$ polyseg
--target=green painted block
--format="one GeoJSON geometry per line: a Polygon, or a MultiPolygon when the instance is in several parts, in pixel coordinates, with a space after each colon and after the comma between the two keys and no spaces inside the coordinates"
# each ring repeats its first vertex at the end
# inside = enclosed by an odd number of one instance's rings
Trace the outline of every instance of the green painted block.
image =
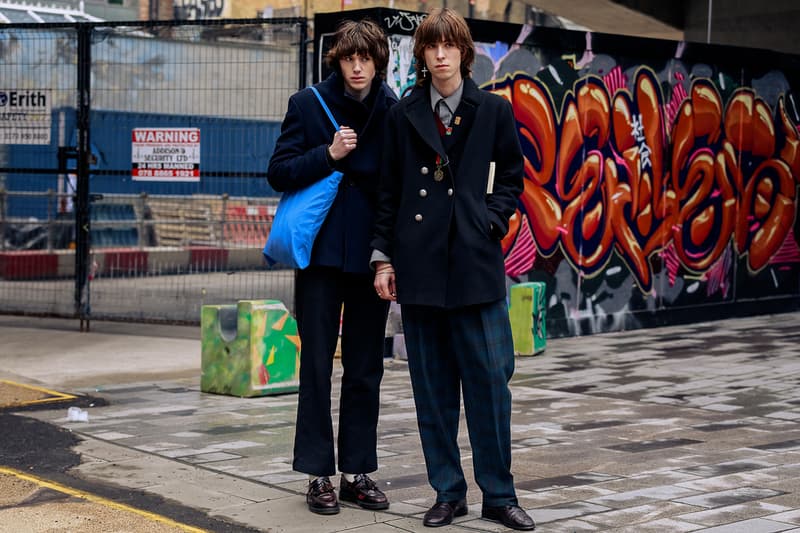
{"type": "Polygon", "coordinates": [[[300,345],[296,322],[280,300],[245,300],[231,305],[206,305],[202,307],[201,316],[202,362],[201,391],[243,397],[250,397],[292,392],[297,392],[299,383],[300,345]]]}
{"type": "Polygon", "coordinates": [[[547,286],[542,282],[529,282],[512,285],[509,290],[510,300],[509,310],[515,355],[534,355],[543,351],[546,347],[546,328],[545,324],[546,314],[545,294],[547,286]]]}

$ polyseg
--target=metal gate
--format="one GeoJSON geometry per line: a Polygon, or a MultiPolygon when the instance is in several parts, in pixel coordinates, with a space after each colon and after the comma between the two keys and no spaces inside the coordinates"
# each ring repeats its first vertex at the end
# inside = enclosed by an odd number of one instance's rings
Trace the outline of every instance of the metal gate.
{"type": "Polygon", "coordinates": [[[261,252],[279,196],[266,184],[266,169],[290,94],[306,85],[308,69],[306,18],[205,21],[3,25],[0,29],[0,287],[0,312],[78,317],[82,326],[91,318],[197,323],[201,305],[259,298],[278,298],[293,310],[293,270],[265,266],[261,252]]]}

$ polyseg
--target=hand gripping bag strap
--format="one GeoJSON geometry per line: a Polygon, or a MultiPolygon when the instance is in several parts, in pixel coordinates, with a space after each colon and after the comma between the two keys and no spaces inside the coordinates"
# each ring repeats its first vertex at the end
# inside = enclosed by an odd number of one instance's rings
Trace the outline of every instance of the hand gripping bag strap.
{"type": "MultiPolygon", "coordinates": [[[[335,198],[343,174],[335,170],[328,176],[302,189],[285,193],[280,200],[263,254],[270,266],[279,263],[295,268],[305,269],[309,264],[314,241],[335,198]]],[[[338,125],[330,110],[315,87],[310,87],[337,131],[338,125]]]]}

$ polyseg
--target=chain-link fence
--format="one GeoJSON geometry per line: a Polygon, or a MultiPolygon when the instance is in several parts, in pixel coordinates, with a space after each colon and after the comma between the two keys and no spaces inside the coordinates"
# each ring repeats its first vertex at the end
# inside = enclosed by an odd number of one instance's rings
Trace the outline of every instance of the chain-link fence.
{"type": "Polygon", "coordinates": [[[307,83],[306,19],[261,19],[228,21],[11,25],[0,26],[0,265],[0,312],[43,314],[97,318],[198,322],[201,304],[233,302],[240,299],[277,298],[293,309],[293,270],[266,267],[261,252],[279,196],[266,183],[266,170],[289,96],[307,83]]]}

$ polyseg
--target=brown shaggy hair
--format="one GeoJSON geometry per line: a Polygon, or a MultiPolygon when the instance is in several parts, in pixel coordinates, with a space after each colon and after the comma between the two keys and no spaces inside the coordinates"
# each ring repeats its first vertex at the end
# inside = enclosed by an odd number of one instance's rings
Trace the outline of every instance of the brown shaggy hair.
{"type": "Polygon", "coordinates": [[[362,55],[371,57],[376,67],[376,75],[385,80],[389,57],[388,39],[379,25],[370,19],[365,18],[359,21],[346,20],[340,23],[334,36],[334,44],[325,57],[326,65],[341,75],[339,60],[352,55],[362,55]]]}
{"type": "Polygon", "coordinates": [[[414,48],[413,53],[416,60],[415,68],[417,79],[417,84],[421,85],[424,79],[422,69],[425,65],[424,54],[425,49],[428,45],[448,41],[454,43],[459,49],[461,53],[461,73],[463,78],[468,78],[471,74],[472,65],[475,58],[474,43],[468,26],[464,18],[455,11],[449,8],[437,8],[432,10],[418,27],[414,35],[414,48]]]}

